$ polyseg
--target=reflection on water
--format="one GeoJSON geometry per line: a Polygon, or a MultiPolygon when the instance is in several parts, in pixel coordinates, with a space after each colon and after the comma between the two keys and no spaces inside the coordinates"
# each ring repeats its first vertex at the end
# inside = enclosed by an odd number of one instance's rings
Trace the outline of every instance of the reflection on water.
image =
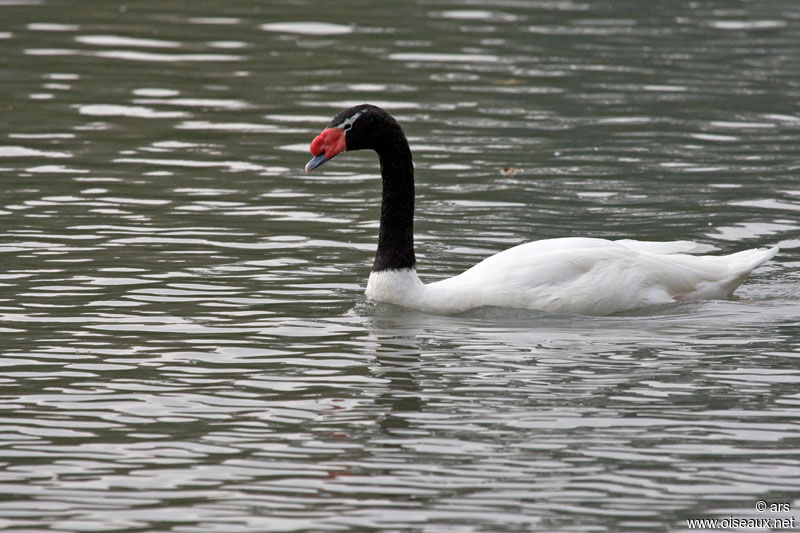
{"type": "Polygon", "coordinates": [[[82,11],[61,1],[0,0],[4,98],[0,108],[0,294],[2,527],[18,530],[323,530],[347,528],[489,531],[685,530],[690,517],[759,517],[756,500],[796,503],[798,491],[798,246],[798,11],[796,3],[690,3],[656,7],[562,1],[476,5],[446,1],[406,3],[377,9],[355,0],[324,14],[308,3],[272,2],[100,5],[82,11]],[[451,276],[493,252],[530,239],[573,235],[697,240],[707,249],[725,252],[774,243],[784,248],[775,261],[757,271],[731,301],[678,304],[603,318],[550,315],[509,309],[481,309],[456,317],[433,316],[364,301],[362,293],[374,250],[379,198],[375,155],[356,152],[319,175],[303,175],[309,142],[340,108],[367,101],[390,108],[409,134],[417,168],[417,242],[421,276],[429,280],[451,276]]]}

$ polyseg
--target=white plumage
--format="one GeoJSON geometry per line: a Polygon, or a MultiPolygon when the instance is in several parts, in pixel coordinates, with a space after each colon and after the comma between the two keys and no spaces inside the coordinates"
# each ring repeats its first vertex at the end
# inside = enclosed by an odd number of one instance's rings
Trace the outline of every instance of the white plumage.
{"type": "Polygon", "coordinates": [[[748,250],[724,256],[694,255],[679,253],[696,249],[695,243],[686,241],[666,242],[647,242],[631,240],[612,241],[592,238],[561,238],[530,242],[513,247],[489,257],[458,276],[424,285],[413,268],[371,272],[365,295],[371,300],[391,303],[432,313],[452,314],[483,306],[500,306],[533,309],[549,312],[603,315],[670,302],[728,297],[754,268],[769,260],[778,252],[778,248],[748,250]]]}

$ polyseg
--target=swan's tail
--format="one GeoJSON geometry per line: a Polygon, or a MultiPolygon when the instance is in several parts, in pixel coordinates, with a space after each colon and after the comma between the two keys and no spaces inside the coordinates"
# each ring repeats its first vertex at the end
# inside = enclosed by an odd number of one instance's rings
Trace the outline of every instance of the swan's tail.
{"type": "Polygon", "coordinates": [[[724,284],[729,295],[745,280],[752,270],[772,259],[779,251],[778,247],[771,248],[759,248],[746,250],[725,256],[724,257],[728,262],[729,267],[727,279],[725,284],[724,284]]]}
{"type": "Polygon", "coordinates": [[[780,251],[778,247],[761,248],[746,250],[728,255],[732,272],[743,272],[747,273],[771,259],[780,251]]]}
{"type": "Polygon", "coordinates": [[[778,247],[746,250],[728,255],[720,256],[709,255],[695,256],[679,254],[668,256],[674,261],[677,268],[672,271],[675,276],[671,283],[666,284],[672,292],[672,297],[677,300],[716,299],[729,297],[754,269],[774,257],[779,251],[778,247]]]}

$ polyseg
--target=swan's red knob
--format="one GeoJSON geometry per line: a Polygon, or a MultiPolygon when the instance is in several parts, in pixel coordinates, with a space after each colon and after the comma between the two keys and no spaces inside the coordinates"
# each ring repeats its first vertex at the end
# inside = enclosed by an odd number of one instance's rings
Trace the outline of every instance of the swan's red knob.
{"type": "Polygon", "coordinates": [[[309,173],[315,168],[321,165],[346,149],[346,142],[344,129],[338,128],[325,128],[312,142],[309,149],[314,158],[308,162],[305,168],[305,172],[309,173]]]}

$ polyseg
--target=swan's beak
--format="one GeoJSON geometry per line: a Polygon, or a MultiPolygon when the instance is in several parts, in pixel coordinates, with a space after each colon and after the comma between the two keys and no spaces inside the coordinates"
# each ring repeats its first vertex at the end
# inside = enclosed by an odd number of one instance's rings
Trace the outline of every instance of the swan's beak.
{"type": "Polygon", "coordinates": [[[328,160],[324,152],[312,158],[306,165],[305,168],[305,173],[308,174],[314,169],[320,166],[328,160]]]}
{"type": "Polygon", "coordinates": [[[314,157],[305,165],[305,172],[309,173],[313,170],[334,157],[339,153],[346,150],[346,140],[345,133],[341,127],[325,128],[311,143],[309,150],[314,157]]]}

